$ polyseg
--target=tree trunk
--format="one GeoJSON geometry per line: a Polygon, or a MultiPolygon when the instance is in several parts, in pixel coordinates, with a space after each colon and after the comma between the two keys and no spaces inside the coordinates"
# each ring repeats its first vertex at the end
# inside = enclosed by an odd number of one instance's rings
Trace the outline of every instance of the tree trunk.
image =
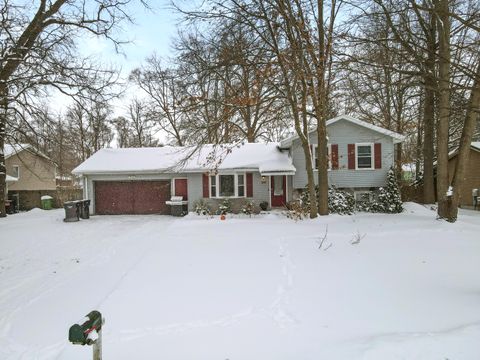
{"type": "Polygon", "coordinates": [[[308,189],[310,201],[310,218],[317,218],[317,196],[315,186],[315,182],[312,162],[307,159],[312,159],[312,155],[310,150],[310,146],[308,140],[301,139],[303,149],[306,161],[306,168],[308,185],[308,189]]]}
{"type": "Polygon", "coordinates": [[[450,22],[448,4],[448,0],[440,0],[435,4],[437,14],[439,18],[437,22],[439,35],[439,68],[438,75],[439,79],[438,84],[439,100],[438,98],[439,110],[439,116],[437,124],[437,188],[438,216],[441,218],[448,218],[447,209],[451,206],[447,194],[449,184],[448,163],[448,143],[449,133],[448,133],[450,113],[450,22]]]}
{"type": "Polygon", "coordinates": [[[318,205],[318,211],[319,215],[329,215],[328,202],[328,150],[326,126],[324,119],[322,118],[317,120],[317,134],[318,146],[317,150],[318,154],[318,205]]]}
{"type": "Polygon", "coordinates": [[[459,151],[457,156],[455,168],[452,181],[453,195],[451,201],[447,202],[444,207],[444,218],[451,222],[456,221],[458,214],[459,198],[459,191],[465,179],[473,133],[474,133],[476,124],[480,110],[480,61],[477,66],[476,75],[473,88],[471,92],[469,104],[467,111],[459,147],[459,151]]]}
{"type": "Polygon", "coordinates": [[[427,74],[424,79],[425,85],[424,91],[425,93],[424,108],[423,121],[424,119],[423,136],[423,202],[426,204],[430,204],[435,203],[434,178],[433,166],[434,152],[434,134],[435,112],[435,100],[433,88],[435,85],[435,81],[431,74],[427,74]]]}
{"type": "Polygon", "coordinates": [[[427,39],[427,47],[428,51],[427,58],[425,62],[425,67],[423,80],[424,82],[424,94],[423,125],[423,202],[427,204],[435,203],[434,174],[433,166],[434,156],[434,138],[435,116],[435,92],[436,87],[435,78],[435,63],[436,41],[436,19],[435,14],[430,14],[430,24],[429,31],[426,35],[427,39]]]}
{"type": "Polygon", "coordinates": [[[6,217],[5,200],[7,196],[6,189],[6,167],[4,149],[6,134],[6,120],[8,105],[8,89],[5,82],[0,82],[0,217],[6,217]]]}

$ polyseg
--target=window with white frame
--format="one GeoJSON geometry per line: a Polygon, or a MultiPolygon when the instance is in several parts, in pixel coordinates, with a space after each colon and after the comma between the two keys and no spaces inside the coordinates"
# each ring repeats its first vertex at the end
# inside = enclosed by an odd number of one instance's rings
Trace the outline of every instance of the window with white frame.
{"type": "MultiPolygon", "coordinates": [[[[318,153],[319,155],[318,149],[318,145],[314,144],[316,145],[313,145],[313,155],[312,153],[313,159],[313,166],[316,171],[318,168],[318,153]]],[[[332,153],[331,148],[331,144],[328,144],[327,146],[328,166],[328,170],[331,170],[332,168],[332,164],[331,157],[332,153]]]]}
{"type": "Polygon", "coordinates": [[[245,174],[218,174],[214,176],[210,176],[210,196],[213,197],[225,198],[226,197],[245,197],[246,190],[245,189],[245,174]]]}
{"type": "Polygon", "coordinates": [[[20,169],[19,165],[13,165],[12,168],[12,172],[13,170],[12,176],[18,179],[20,174],[20,169]]]}
{"type": "Polygon", "coordinates": [[[356,155],[356,169],[374,169],[374,164],[373,160],[374,158],[374,143],[357,143],[355,151],[356,155]]]}

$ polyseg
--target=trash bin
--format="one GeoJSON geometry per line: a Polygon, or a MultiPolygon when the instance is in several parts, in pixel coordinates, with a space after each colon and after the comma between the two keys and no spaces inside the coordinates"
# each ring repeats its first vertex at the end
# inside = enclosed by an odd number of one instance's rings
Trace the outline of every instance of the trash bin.
{"type": "Polygon", "coordinates": [[[170,201],[166,201],[166,205],[170,205],[171,211],[171,215],[177,217],[185,216],[188,212],[188,201],[184,201],[182,196],[172,196],[170,201]]]}
{"type": "Polygon", "coordinates": [[[80,212],[81,202],[77,201],[70,201],[64,203],[65,215],[64,221],[67,222],[74,222],[79,221],[80,212]]]}
{"type": "Polygon", "coordinates": [[[52,197],[48,195],[45,195],[41,197],[41,201],[42,209],[47,210],[51,210],[53,206],[53,197],[52,197]]]}
{"type": "Polygon", "coordinates": [[[80,209],[80,217],[83,219],[89,219],[89,211],[90,201],[89,199],[85,199],[80,201],[81,204],[80,209]]]}

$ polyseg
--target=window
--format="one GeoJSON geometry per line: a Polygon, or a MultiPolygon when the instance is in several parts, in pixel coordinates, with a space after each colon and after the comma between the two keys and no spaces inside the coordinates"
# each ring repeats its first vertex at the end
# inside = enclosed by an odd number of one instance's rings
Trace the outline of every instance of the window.
{"type": "MultiPolygon", "coordinates": [[[[312,154],[314,161],[313,165],[315,170],[318,169],[318,145],[313,145],[313,154],[312,154]]],[[[332,168],[331,155],[331,144],[328,144],[327,147],[328,165],[328,170],[331,170],[332,168]]]]}
{"type": "Polygon", "coordinates": [[[373,169],[373,163],[374,147],[372,143],[359,143],[361,144],[356,144],[356,169],[373,169]]]}
{"type": "Polygon", "coordinates": [[[356,202],[367,202],[372,201],[372,192],[368,191],[355,191],[354,193],[354,197],[356,202]]]}
{"type": "Polygon", "coordinates": [[[216,176],[210,176],[210,191],[211,197],[216,197],[217,192],[216,189],[216,176]]]}
{"type": "Polygon", "coordinates": [[[245,195],[245,178],[243,174],[239,175],[237,175],[238,177],[238,197],[244,197],[245,195]]]}
{"type": "Polygon", "coordinates": [[[19,167],[18,165],[13,165],[12,168],[13,168],[13,172],[12,176],[18,179],[20,174],[19,167]]]}
{"type": "Polygon", "coordinates": [[[235,175],[219,175],[219,185],[220,191],[219,193],[220,197],[231,197],[235,195],[235,175]]]}
{"type": "Polygon", "coordinates": [[[245,189],[245,174],[222,174],[214,176],[210,176],[210,197],[245,197],[246,190],[245,189]]]}

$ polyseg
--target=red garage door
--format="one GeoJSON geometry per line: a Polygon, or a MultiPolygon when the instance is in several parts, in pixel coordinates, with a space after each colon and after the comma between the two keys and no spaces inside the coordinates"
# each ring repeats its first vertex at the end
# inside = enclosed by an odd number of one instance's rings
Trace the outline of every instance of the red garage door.
{"type": "Polygon", "coordinates": [[[122,214],[170,214],[169,208],[164,202],[170,199],[170,181],[95,181],[95,214],[107,214],[111,215],[122,214]]]}

